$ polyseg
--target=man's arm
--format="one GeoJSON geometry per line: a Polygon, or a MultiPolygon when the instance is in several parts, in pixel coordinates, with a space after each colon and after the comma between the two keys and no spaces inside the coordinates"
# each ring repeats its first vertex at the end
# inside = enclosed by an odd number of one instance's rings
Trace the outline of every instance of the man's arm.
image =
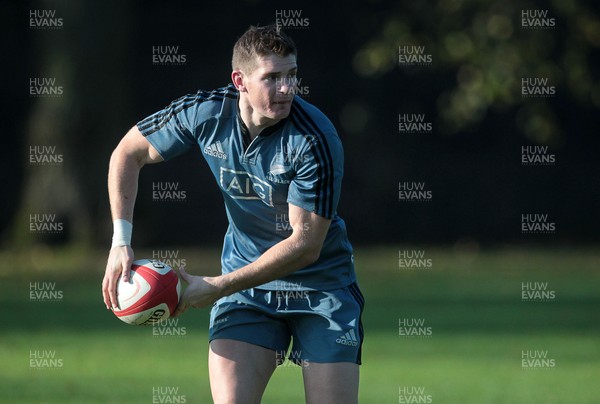
{"type": "MultiPolygon", "coordinates": [[[[109,197],[113,222],[119,218],[132,224],[134,206],[137,192],[139,173],[144,164],[157,163],[163,160],[157,151],[144,137],[135,125],[123,138],[112,154],[109,165],[108,182],[109,197]]],[[[108,310],[111,307],[117,307],[117,299],[116,288],[118,279],[121,274],[124,280],[128,280],[134,255],[130,245],[119,245],[111,248],[102,285],[103,300],[108,310]]]]}
{"type": "Polygon", "coordinates": [[[238,291],[254,287],[283,277],[311,264],[318,259],[331,221],[299,207],[289,204],[289,214],[290,224],[293,230],[291,235],[264,252],[256,261],[228,274],[215,277],[192,276],[180,269],[182,276],[189,284],[174,315],[176,316],[182,313],[190,307],[201,307],[209,305],[221,297],[229,295],[238,291]]]}

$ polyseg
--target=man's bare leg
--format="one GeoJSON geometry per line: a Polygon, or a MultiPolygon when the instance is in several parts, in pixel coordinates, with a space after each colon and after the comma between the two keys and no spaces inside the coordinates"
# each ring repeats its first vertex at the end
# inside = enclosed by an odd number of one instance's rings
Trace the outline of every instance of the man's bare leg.
{"type": "Polygon", "coordinates": [[[210,342],[209,359],[209,370],[211,391],[214,403],[219,404],[250,403],[260,404],[266,386],[276,367],[276,352],[259,346],[240,341],[228,339],[217,339],[210,342]]]}
{"type": "Polygon", "coordinates": [[[359,369],[359,365],[350,362],[330,363],[318,363],[310,362],[303,370],[305,394],[307,404],[335,404],[340,403],[349,404],[358,403],[359,369]]]}

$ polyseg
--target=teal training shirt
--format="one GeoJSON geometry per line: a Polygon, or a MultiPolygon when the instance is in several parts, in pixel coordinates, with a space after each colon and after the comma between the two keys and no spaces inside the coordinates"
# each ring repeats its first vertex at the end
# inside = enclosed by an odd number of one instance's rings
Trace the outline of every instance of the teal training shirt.
{"type": "Polygon", "coordinates": [[[356,281],[351,244],[348,240],[345,223],[336,213],[343,173],[343,148],[333,125],[321,111],[298,96],[292,102],[290,115],[273,126],[266,128],[251,141],[248,131],[240,116],[237,89],[231,85],[212,91],[202,91],[179,98],[162,110],[139,122],[136,126],[166,161],[198,145],[215,178],[224,198],[229,225],[224,240],[222,256],[222,273],[229,273],[255,261],[268,249],[291,235],[292,229],[289,222],[288,203],[332,220],[318,260],[309,266],[302,268],[283,278],[257,287],[269,290],[329,290],[347,286],[356,281]]]}

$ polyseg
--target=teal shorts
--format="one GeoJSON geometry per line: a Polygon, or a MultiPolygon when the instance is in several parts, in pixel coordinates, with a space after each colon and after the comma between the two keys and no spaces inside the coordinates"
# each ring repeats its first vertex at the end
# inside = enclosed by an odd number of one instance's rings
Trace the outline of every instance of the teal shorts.
{"type": "Polygon", "coordinates": [[[242,341],[276,351],[280,365],[285,358],[300,365],[312,362],[319,363],[349,362],[361,364],[361,348],[363,340],[363,328],[361,322],[361,316],[364,305],[364,299],[357,285],[354,283],[344,288],[327,291],[316,291],[294,290],[290,291],[251,289],[241,291],[220,299],[213,306],[210,319],[210,341],[217,339],[229,339],[242,341]]]}

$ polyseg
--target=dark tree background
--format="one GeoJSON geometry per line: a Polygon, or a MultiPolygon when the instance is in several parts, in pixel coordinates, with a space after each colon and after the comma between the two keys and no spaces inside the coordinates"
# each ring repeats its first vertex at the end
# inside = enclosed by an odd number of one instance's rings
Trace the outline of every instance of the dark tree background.
{"type": "MultiPolygon", "coordinates": [[[[231,45],[249,25],[274,23],[277,10],[298,10],[309,24],[285,29],[299,45],[299,76],[310,91],[307,98],[333,120],[345,145],[346,171],[339,213],[347,222],[353,243],[422,243],[451,244],[464,241],[493,245],[511,243],[593,244],[599,240],[599,139],[600,79],[599,74],[600,22],[597,5],[581,1],[479,1],[475,0],[327,2],[225,1],[218,2],[176,1],[15,1],[2,2],[5,98],[2,136],[5,148],[3,161],[2,240],[6,248],[21,248],[36,243],[77,243],[104,247],[110,243],[111,226],[105,178],[111,151],[132,125],[184,94],[223,86],[230,82],[231,45]],[[521,234],[521,214],[544,213],[557,225],[553,235],[521,234]],[[557,93],[552,97],[525,98],[521,94],[522,77],[549,77],[557,93]],[[33,145],[55,146],[65,160],[57,166],[29,165],[29,148],[33,145]],[[29,231],[30,214],[54,213],[65,229],[57,234],[41,234],[29,231]],[[65,90],[61,97],[31,97],[29,90],[31,77],[53,77],[65,90]],[[423,182],[433,196],[429,202],[399,202],[398,182],[423,182]],[[429,133],[408,134],[398,132],[399,113],[423,114],[434,129],[429,133]],[[432,57],[431,65],[406,67],[398,63],[398,48],[405,45],[420,46],[432,57]],[[552,166],[522,166],[521,147],[544,146],[557,158],[552,166]],[[30,10],[53,10],[65,23],[59,30],[30,29],[30,10]],[[522,10],[544,10],[556,21],[553,29],[524,29],[521,22],[522,10]],[[176,46],[186,60],[182,65],[153,65],[153,46],[176,46]]],[[[136,207],[134,245],[218,245],[227,225],[221,195],[197,149],[175,160],[143,169],[136,207]],[[158,182],[174,182],[187,193],[184,202],[158,202],[152,199],[152,185],[158,182]]]]}

